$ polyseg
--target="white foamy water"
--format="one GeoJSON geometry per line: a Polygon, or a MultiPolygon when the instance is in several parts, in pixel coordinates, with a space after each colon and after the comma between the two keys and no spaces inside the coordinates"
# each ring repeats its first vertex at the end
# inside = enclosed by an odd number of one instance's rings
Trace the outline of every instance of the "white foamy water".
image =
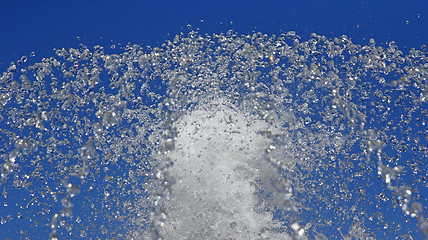
{"type": "Polygon", "coordinates": [[[167,204],[167,216],[163,233],[166,239],[288,239],[287,235],[281,231],[280,224],[273,221],[272,213],[264,210],[264,203],[255,195],[259,187],[256,182],[260,176],[269,175],[274,178],[279,170],[271,168],[266,159],[266,151],[272,142],[260,133],[266,131],[280,131],[264,121],[242,112],[225,101],[221,101],[201,106],[184,116],[174,125],[177,129],[178,134],[175,149],[167,155],[175,164],[167,171],[177,182],[173,185],[171,198],[167,204]]]}

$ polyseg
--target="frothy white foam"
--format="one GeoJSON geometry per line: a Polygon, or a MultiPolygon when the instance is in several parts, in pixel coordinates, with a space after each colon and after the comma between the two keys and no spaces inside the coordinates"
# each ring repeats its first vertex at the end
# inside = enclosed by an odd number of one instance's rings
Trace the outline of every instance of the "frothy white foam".
{"type": "Polygon", "coordinates": [[[259,132],[268,130],[275,131],[274,127],[261,120],[256,120],[255,117],[241,112],[223,100],[218,101],[200,107],[182,118],[175,124],[178,134],[174,150],[167,155],[175,163],[167,172],[177,180],[173,186],[170,201],[167,205],[167,216],[162,235],[167,239],[289,239],[288,235],[280,230],[280,226],[274,221],[271,213],[263,210],[263,204],[255,193],[256,189],[255,181],[259,178],[261,174],[275,176],[277,171],[265,161],[265,152],[271,141],[259,132]]]}

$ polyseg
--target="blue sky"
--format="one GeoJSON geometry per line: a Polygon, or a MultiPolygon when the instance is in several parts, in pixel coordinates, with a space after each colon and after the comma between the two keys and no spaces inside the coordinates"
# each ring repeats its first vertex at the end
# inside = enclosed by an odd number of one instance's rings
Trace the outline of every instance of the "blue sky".
{"type": "Polygon", "coordinates": [[[378,43],[394,40],[400,47],[421,47],[428,34],[426,28],[428,3],[422,0],[416,1],[338,1],[334,0],[322,1],[317,0],[277,1],[214,1],[209,2],[199,1],[88,1],[74,0],[76,1],[4,1],[0,10],[0,31],[2,36],[0,42],[0,68],[3,72],[11,61],[35,51],[38,57],[50,56],[53,48],[76,46],[80,42],[88,45],[131,42],[152,45],[161,43],[170,36],[180,32],[188,24],[200,28],[202,32],[217,32],[232,29],[243,34],[258,31],[269,34],[292,30],[303,36],[308,36],[313,32],[331,37],[345,34],[353,38],[355,42],[365,43],[373,36],[378,43]]]}
{"type": "Polygon", "coordinates": [[[299,0],[293,1],[213,1],[209,2],[197,1],[89,1],[74,0],[76,1],[4,1],[0,7],[0,72],[5,71],[11,62],[19,59],[23,56],[29,56],[32,51],[36,53],[36,60],[54,55],[53,48],[77,47],[80,42],[91,47],[98,44],[106,47],[118,43],[134,43],[154,46],[159,45],[168,39],[172,39],[174,35],[186,30],[189,23],[194,29],[199,28],[201,33],[209,33],[224,32],[230,29],[242,34],[258,31],[269,34],[278,34],[292,30],[306,40],[312,32],[329,37],[349,35],[355,43],[366,44],[371,37],[380,45],[390,41],[395,41],[401,50],[406,53],[411,48],[419,48],[428,41],[428,2],[423,0],[413,1],[384,0],[376,1],[299,0]]]}

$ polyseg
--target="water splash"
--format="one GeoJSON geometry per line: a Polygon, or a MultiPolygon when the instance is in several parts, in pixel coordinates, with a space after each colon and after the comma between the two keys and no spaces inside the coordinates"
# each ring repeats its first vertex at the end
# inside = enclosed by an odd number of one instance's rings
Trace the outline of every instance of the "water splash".
{"type": "Polygon", "coordinates": [[[354,44],[346,35],[331,39],[315,34],[305,41],[293,31],[278,36],[255,33],[241,36],[232,31],[226,33],[201,36],[191,30],[186,36],[182,34],[158,47],[125,46],[120,54],[107,54],[101,45],[91,50],[82,44],[78,49],[56,49],[56,57],[44,58],[40,63],[31,63],[31,58],[12,64],[0,78],[0,109],[2,156],[0,183],[2,187],[1,231],[6,237],[51,238],[98,237],[108,239],[288,239],[329,239],[337,235],[346,240],[390,237],[407,238],[428,236],[425,201],[426,177],[426,92],[427,66],[426,50],[412,50],[406,55],[392,42],[382,48],[372,40],[365,46],[354,44]]]}

